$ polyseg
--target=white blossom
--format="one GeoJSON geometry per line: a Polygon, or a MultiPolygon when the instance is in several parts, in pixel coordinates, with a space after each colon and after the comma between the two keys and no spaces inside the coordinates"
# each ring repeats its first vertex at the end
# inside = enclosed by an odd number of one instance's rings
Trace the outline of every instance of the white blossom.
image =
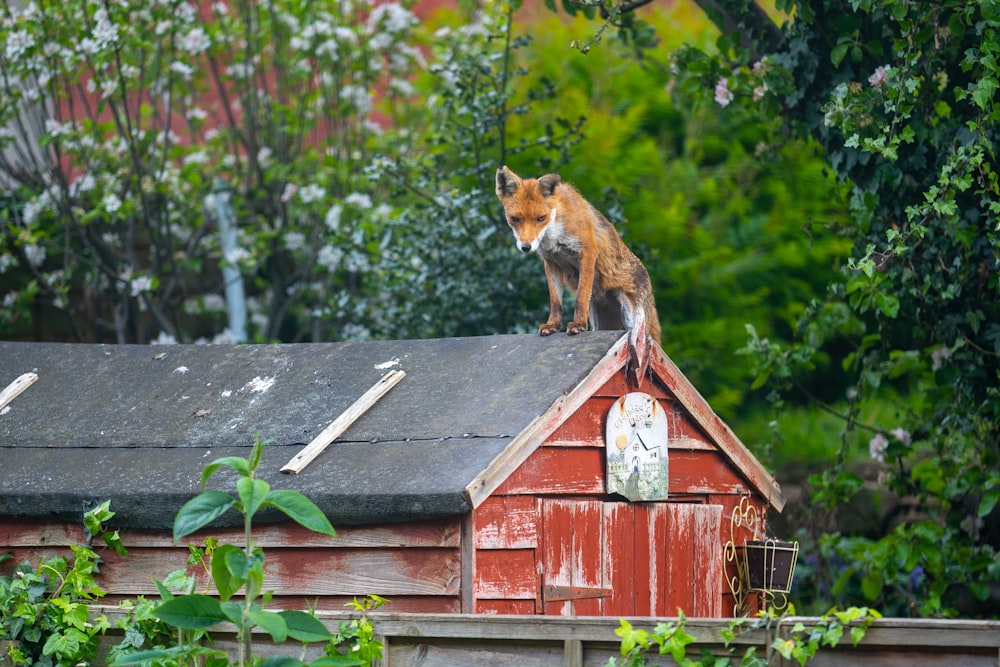
{"type": "Polygon", "coordinates": [[[317,264],[323,266],[326,270],[331,272],[335,270],[339,264],[343,256],[343,252],[339,249],[327,243],[319,252],[317,258],[317,264]]]}
{"type": "Polygon", "coordinates": [[[225,254],[225,261],[232,264],[236,264],[242,261],[249,259],[251,255],[245,248],[236,248],[225,254]]]}
{"type": "Polygon", "coordinates": [[[871,86],[880,89],[887,80],[891,67],[887,65],[884,66],[878,66],[873,74],[869,77],[868,81],[871,86]]]}
{"type": "Polygon", "coordinates": [[[210,344],[235,344],[239,342],[228,327],[221,332],[213,337],[210,344]]]}
{"type": "Polygon", "coordinates": [[[83,175],[76,177],[70,185],[70,193],[75,196],[95,189],[97,185],[96,180],[92,174],[87,173],[83,175]]]}
{"type": "Polygon", "coordinates": [[[397,3],[385,3],[374,8],[369,16],[367,27],[370,32],[374,32],[380,28],[388,33],[393,34],[404,31],[416,22],[415,15],[397,3]]]}
{"type": "Polygon", "coordinates": [[[942,366],[944,361],[948,359],[951,355],[951,351],[946,347],[941,346],[931,352],[932,366],[932,371],[938,371],[942,366]]]}
{"type": "Polygon", "coordinates": [[[301,200],[306,204],[321,200],[326,196],[326,190],[322,187],[316,184],[309,184],[299,190],[298,195],[301,200]]]}
{"type": "Polygon", "coordinates": [[[153,281],[151,277],[147,275],[141,275],[131,279],[129,283],[131,296],[136,297],[143,293],[151,291],[153,287],[153,281]]]}
{"type": "Polygon", "coordinates": [[[190,80],[194,71],[193,67],[180,61],[173,61],[170,65],[170,70],[179,75],[184,81],[190,80]]]}
{"type": "Polygon", "coordinates": [[[339,204],[334,204],[328,211],[324,220],[325,226],[332,231],[336,232],[338,230],[341,218],[342,208],[339,204]]]}
{"type": "Polygon", "coordinates": [[[342,96],[352,104],[360,114],[366,114],[372,110],[373,106],[372,100],[370,94],[364,87],[355,85],[345,85],[342,90],[342,96]]]}
{"type": "Polygon", "coordinates": [[[174,345],[178,343],[177,339],[173,336],[164,331],[161,331],[158,336],[154,339],[150,341],[150,345],[174,345]]]}
{"type": "Polygon", "coordinates": [[[283,241],[286,248],[290,251],[296,251],[301,249],[305,246],[306,238],[303,233],[294,231],[284,233],[283,241]]]}
{"type": "Polygon", "coordinates": [[[209,159],[208,154],[202,150],[196,150],[184,156],[183,163],[185,165],[198,165],[207,163],[209,159]]]}
{"type": "Polygon", "coordinates": [[[7,59],[16,61],[29,49],[34,45],[34,38],[25,30],[19,30],[10,33],[7,37],[5,53],[7,59]]]}
{"type": "Polygon", "coordinates": [[[26,259],[30,265],[37,268],[43,264],[46,258],[46,250],[43,246],[35,244],[29,244],[24,246],[23,250],[26,259]]]}
{"type": "Polygon", "coordinates": [[[348,195],[344,200],[344,202],[355,207],[366,210],[372,208],[373,204],[370,195],[355,192],[348,195]]]}
{"type": "Polygon", "coordinates": [[[122,207],[122,201],[115,193],[107,193],[102,200],[102,204],[105,210],[109,213],[115,213],[122,207]]]}
{"type": "Polygon", "coordinates": [[[899,442],[906,446],[910,445],[912,441],[912,437],[910,433],[903,428],[899,427],[890,431],[890,434],[894,436],[899,442]]]}
{"type": "Polygon", "coordinates": [[[99,48],[102,48],[112,44],[118,40],[118,27],[109,20],[106,10],[100,7],[95,14],[96,23],[92,34],[95,41],[99,48]]]}
{"type": "Polygon", "coordinates": [[[202,27],[196,27],[186,34],[179,36],[177,42],[178,46],[181,50],[193,55],[199,54],[205,51],[210,47],[211,43],[209,36],[202,27]]]}
{"type": "Polygon", "coordinates": [[[202,307],[205,313],[220,312],[226,312],[226,305],[225,300],[220,294],[206,294],[202,300],[202,307]]]}
{"type": "Polygon", "coordinates": [[[717,103],[724,107],[728,105],[733,99],[733,93],[728,88],[728,84],[726,78],[720,78],[715,88],[714,98],[717,103]]]}
{"type": "Polygon", "coordinates": [[[869,450],[871,458],[884,463],[885,453],[889,444],[888,440],[882,433],[878,433],[869,441],[869,450]]]}

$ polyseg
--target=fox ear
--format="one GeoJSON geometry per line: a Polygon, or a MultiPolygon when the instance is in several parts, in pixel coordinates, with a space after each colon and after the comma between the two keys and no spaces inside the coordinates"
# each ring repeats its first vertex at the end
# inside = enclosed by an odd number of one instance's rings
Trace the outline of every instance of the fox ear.
{"type": "Polygon", "coordinates": [[[562,182],[560,174],[551,173],[543,176],[538,179],[538,184],[544,198],[553,196],[555,188],[562,182]]]}
{"type": "Polygon", "coordinates": [[[507,166],[502,166],[496,173],[496,194],[501,198],[513,195],[521,187],[521,179],[512,171],[507,166]]]}

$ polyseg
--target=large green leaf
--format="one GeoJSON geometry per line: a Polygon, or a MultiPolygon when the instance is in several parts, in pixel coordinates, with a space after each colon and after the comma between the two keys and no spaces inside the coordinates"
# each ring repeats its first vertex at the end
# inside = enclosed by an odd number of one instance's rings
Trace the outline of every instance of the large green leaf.
{"type": "Polygon", "coordinates": [[[275,507],[297,523],[315,532],[332,536],[336,536],[336,532],[323,512],[310,500],[300,493],[290,490],[273,490],[267,496],[264,505],[275,507]]]}
{"type": "Polygon", "coordinates": [[[279,613],[263,610],[257,604],[253,604],[249,613],[249,617],[250,621],[267,632],[276,643],[284,642],[288,636],[288,629],[284,618],[279,613]]]}
{"type": "Polygon", "coordinates": [[[224,465],[230,467],[242,476],[249,476],[249,463],[245,458],[230,456],[217,459],[204,467],[201,476],[201,483],[203,490],[208,480],[217,469],[224,465]]]}
{"type": "Polygon", "coordinates": [[[243,550],[231,544],[223,544],[216,548],[212,556],[211,567],[212,578],[223,601],[229,600],[242,586],[246,582],[247,561],[243,550]]]}
{"type": "Polygon", "coordinates": [[[310,667],[355,667],[363,665],[365,663],[359,659],[346,656],[339,655],[337,656],[326,656],[315,660],[309,663],[310,667]]]}
{"type": "Polygon", "coordinates": [[[267,482],[247,477],[243,477],[237,481],[236,487],[242,503],[244,512],[247,517],[252,517],[265,501],[271,486],[267,482]]]}
{"type": "Polygon", "coordinates": [[[115,661],[111,663],[112,667],[118,667],[128,665],[134,665],[149,661],[163,660],[171,657],[179,651],[179,647],[173,647],[168,649],[154,649],[139,651],[118,657],[115,661]]]}
{"type": "Polygon", "coordinates": [[[235,625],[239,627],[242,622],[242,616],[244,604],[241,602],[227,601],[220,604],[220,609],[227,619],[235,625]]]}
{"type": "Polygon", "coordinates": [[[191,499],[178,511],[174,521],[173,536],[175,541],[203,527],[224,513],[236,504],[236,499],[226,493],[218,491],[206,491],[191,499]]]}
{"type": "Polygon", "coordinates": [[[223,621],[227,620],[227,616],[223,613],[218,599],[205,595],[194,594],[175,598],[162,603],[153,612],[156,617],[175,627],[185,629],[200,629],[209,627],[223,621]]]}
{"type": "Polygon", "coordinates": [[[301,660],[288,656],[271,656],[260,663],[259,667],[301,667],[305,665],[301,660]]]}
{"type": "Polygon", "coordinates": [[[315,617],[305,612],[298,610],[286,610],[279,613],[285,621],[289,637],[302,642],[319,642],[328,640],[333,636],[329,629],[315,617]]]}

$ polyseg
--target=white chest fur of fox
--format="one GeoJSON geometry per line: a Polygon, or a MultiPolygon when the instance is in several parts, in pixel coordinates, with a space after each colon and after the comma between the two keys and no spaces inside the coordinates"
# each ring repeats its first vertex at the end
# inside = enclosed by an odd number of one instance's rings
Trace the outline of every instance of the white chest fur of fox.
{"type": "Polygon", "coordinates": [[[660,340],[661,331],[648,273],[639,259],[625,246],[613,225],[569,184],[563,182],[558,174],[548,174],[536,179],[522,179],[504,165],[496,174],[496,193],[502,204],[518,249],[524,253],[538,252],[544,263],[550,298],[549,319],[539,327],[539,335],[549,335],[562,329],[562,299],[564,286],[576,290],[576,306],[573,318],[565,328],[569,335],[587,330],[588,322],[596,329],[632,329],[637,322],[645,322],[646,331],[656,342],[660,340]]]}

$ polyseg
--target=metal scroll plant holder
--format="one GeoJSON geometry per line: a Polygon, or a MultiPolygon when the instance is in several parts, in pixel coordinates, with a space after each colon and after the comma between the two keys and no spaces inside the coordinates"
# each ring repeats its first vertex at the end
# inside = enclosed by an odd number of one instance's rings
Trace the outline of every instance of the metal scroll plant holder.
{"type": "Polygon", "coordinates": [[[724,556],[726,564],[734,564],[736,572],[735,576],[727,576],[727,583],[735,599],[734,616],[749,615],[751,594],[759,595],[761,608],[784,609],[788,603],[787,594],[790,592],[799,548],[798,542],[791,542],[761,537],[761,521],[756,507],[749,502],[749,498],[744,496],[733,510],[731,519],[730,540],[724,545],[724,556]],[[739,528],[749,528],[752,532],[753,538],[745,541],[742,546],[737,546],[735,535],[739,528]]]}

